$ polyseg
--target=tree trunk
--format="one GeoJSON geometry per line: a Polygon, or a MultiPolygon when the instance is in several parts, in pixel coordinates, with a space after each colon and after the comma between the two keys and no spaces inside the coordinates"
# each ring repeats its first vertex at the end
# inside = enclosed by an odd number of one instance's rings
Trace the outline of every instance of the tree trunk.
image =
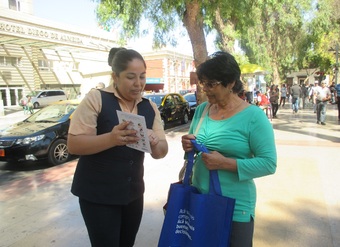
{"type": "MultiPolygon", "coordinates": [[[[186,29],[188,33],[192,46],[195,66],[196,67],[200,64],[206,61],[208,55],[206,42],[203,27],[203,20],[202,16],[200,2],[196,0],[192,1],[188,1],[186,4],[186,10],[183,17],[183,22],[186,29]]],[[[197,84],[197,103],[199,104],[206,101],[206,97],[199,84],[197,84]]]]}

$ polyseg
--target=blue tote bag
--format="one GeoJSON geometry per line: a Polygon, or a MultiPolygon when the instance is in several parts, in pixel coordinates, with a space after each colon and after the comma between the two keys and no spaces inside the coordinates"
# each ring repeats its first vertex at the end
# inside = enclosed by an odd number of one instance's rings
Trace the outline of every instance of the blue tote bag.
{"type": "MultiPolygon", "coordinates": [[[[194,150],[188,154],[188,163],[184,178],[183,183],[173,183],[170,187],[165,216],[158,245],[158,247],[220,247],[229,247],[232,219],[235,203],[235,199],[223,196],[222,195],[220,184],[217,171],[210,171],[210,186],[208,194],[202,194],[194,187],[190,185],[189,178],[193,167],[194,155],[194,150]]],[[[204,146],[194,143],[197,151],[207,152],[204,146]]]]}

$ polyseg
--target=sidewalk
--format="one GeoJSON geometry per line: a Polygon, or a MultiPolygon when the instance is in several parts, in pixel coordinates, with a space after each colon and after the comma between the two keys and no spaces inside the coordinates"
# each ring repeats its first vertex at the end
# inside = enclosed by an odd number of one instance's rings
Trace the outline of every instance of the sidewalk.
{"type": "MultiPolygon", "coordinates": [[[[275,135],[278,157],[278,166],[277,171],[274,175],[256,179],[258,194],[255,223],[254,247],[340,247],[340,195],[338,191],[340,187],[340,124],[337,120],[336,106],[328,105],[326,126],[317,125],[315,115],[311,109],[300,110],[298,114],[293,114],[288,104],[286,109],[278,109],[278,119],[272,120],[275,135]]],[[[0,180],[0,208],[1,212],[0,225],[0,247],[50,247],[90,247],[85,227],[80,213],[77,199],[69,192],[76,161],[72,161],[63,165],[29,172],[25,171],[0,170],[0,178],[2,173],[13,173],[13,180],[4,182],[0,180]]],[[[135,247],[156,247],[164,218],[162,208],[165,202],[170,183],[177,181],[178,172],[183,164],[180,137],[188,131],[184,130],[166,133],[169,144],[169,153],[163,160],[154,160],[147,154],[145,160],[145,208],[141,226],[136,241],[135,247]]]]}

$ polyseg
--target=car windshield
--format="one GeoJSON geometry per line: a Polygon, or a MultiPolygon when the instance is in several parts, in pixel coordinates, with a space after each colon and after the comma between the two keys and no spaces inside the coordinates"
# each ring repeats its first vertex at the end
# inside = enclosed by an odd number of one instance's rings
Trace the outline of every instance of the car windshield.
{"type": "Polygon", "coordinates": [[[192,102],[196,101],[196,98],[194,94],[187,94],[189,95],[185,95],[184,97],[188,102],[192,102]]]}
{"type": "Polygon", "coordinates": [[[33,97],[35,97],[40,93],[43,91],[33,91],[30,95],[33,97]]]}
{"type": "Polygon", "coordinates": [[[56,105],[51,105],[44,108],[40,110],[25,120],[25,121],[32,122],[59,122],[64,119],[63,118],[67,117],[68,118],[76,108],[77,106],[78,105],[68,104],[54,104],[56,105]]]}
{"type": "Polygon", "coordinates": [[[158,105],[159,107],[162,102],[163,101],[164,95],[144,95],[146,96],[142,96],[149,99],[155,103],[156,103],[157,107],[158,105]]]}

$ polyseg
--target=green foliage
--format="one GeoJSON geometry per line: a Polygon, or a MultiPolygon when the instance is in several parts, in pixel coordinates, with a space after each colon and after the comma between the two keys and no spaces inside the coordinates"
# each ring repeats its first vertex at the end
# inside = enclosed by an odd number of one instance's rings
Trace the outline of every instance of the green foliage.
{"type": "MultiPolygon", "coordinates": [[[[122,44],[129,38],[148,34],[152,31],[154,35],[153,39],[154,47],[161,47],[170,44],[174,46],[178,45],[178,38],[188,34],[183,27],[185,16],[191,3],[196,3],[200,10],[194,21],[199,29],[199,19],[203,17],[204,29],[206,33],[217,31],[216,44],[219,49],[233,52],[235,40],[239,40],[243,53],[235,55],[240,63],[255,63],[264,67],[272,74],[267,77],[277,83],[284,78],[289,71],[317,67],[321,70],[331,72],[335,65],[334,51],[329,51],[331,47],[335,49],[340,37],[340,0],[222,0],[181,0],[101,0],[97,10],[97,17],[103,27],[107,30],[117,29],[121,31],[120,35],[122,44]],[[152,27],[144,26],[144,19],[151,23],[152,27]],[[177,33],[180,26],[184,32],[177,33]]],[[[192,40],[192,42],[206,42],[201,40],[192,40]]]]}

